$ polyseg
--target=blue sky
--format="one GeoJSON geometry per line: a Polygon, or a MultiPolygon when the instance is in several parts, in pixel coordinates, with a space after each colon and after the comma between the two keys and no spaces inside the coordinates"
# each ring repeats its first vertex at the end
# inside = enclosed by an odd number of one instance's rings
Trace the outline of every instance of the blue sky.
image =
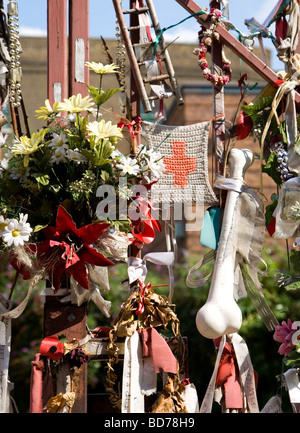
{"type": "MultiPolygon", "coordinates": [[[[35,36],[46,35],[47,27],[47,0],[18,0],[19,11],[20,35],[35,36]]],[[[244,19],[255,17],[261,24],[276,4],[278,0],[229,0],[229,17],[234,26],[247,35],[248,31],[244,24],[244,19]]],[[[115,33],[116,19],[113,4],[111,0],[90,0],[90,36],[94,37],[115,38],[115,33]]],[[[174,0],[152,0],[160,23],[161,28],[168,27],[177,23],[189,15],[185,9],[174,0]]],[[[173,40],[178,37],[177,42],[189,42],[197,44],[197,33],[199,29],[199,25],[194,17],[164,33],[165,40],[173,40]]],[[[276,59],[276,54],[273,49],[273,45],[268,40],[264,39],[264,46],[273,50],[272,61],[271,67],[276,70],[283,69],[283,64],[276,59]]],[[[195,0],[200,7],[209,7],[209,0],[195,0]]],[[[123,0],[124,9],[128,7],[129,0],[123,0]]],[[[272,27],[270,31],[275,31],[272,27]]]]}

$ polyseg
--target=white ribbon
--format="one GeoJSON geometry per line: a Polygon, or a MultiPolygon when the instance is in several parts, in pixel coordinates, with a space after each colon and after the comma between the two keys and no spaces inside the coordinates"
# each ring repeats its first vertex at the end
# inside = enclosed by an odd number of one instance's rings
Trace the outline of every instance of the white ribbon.
{"type": "Polygon", "coordinates": [[[284,373],[285,381],[288,391],[291,404],[292,403],[300,403],[300,388],[299,377],[297,369],[293,368],[288,370],[284,373]]]}
{"type": "Polygon", "coordinates": [[[0,413],[4,413],[9,412],[9,398],[10,400],[9,389],[10,383],[8,379],[8,373],[10,356],[11,346],[11,319],[16,319],[22,314],[35,287],[36,280],[32,280],[30,284],[29,288],[25,297],[21,303],[11,311],[12,303],[6,300],[1,295],[0,302],[0,319],[1,323],[0,332],[0,393],[0,413]]]}
{"type": "Polygon", "coordinates": [[[170,285],[173,281],[173,276],[172,267],[175,261],[175,256],[174,252],[155,252],[146,254],[143,259],[135,257],[128,257],[128,268],[127,273],[128,271],[129,284],[131,284],[139,279],[144,283],[147,276],[148,271],[147,266],[147,261],[148,261],[157,265],[167,266],[169,271],[170,285]]]}
{"type": "Polygon", "coordinates": [[[282,413],[281,404],[281,400],[279,396],[274,396],[270,398],[270,399],[263,408],[260,413],[282,413]]]}
{"type": "Polygon", "coordinates": [[[236,334],[232,334],[231,339],[234,348],[241,378],[243,392],[244,392],[248,408],[250,413],[255,413],[259,412],[255,384],[254,370],[252,364],[249,352],[246,343],[240,335],[236,334]]]}
{"type": "Polygon", "coordinates": [[[125,347],[123,368],[122,387],[122,413],[145,413],[144,398],[141,388],[143,369],[142,346],[138,333],[135,331],[132,336],[125,338],[125,347]]]}
{"type": "Polygon", "coordinates": [[[199,405],[197,391],[195,385],[192,383],[190,383],[186,385],[183,393],[182,396],[184,400],[188,413],[199,413],[199,405]]]}
{"type": "Polygon", "coordinates": [[[211,411],[214,399],[215,388],[216,380],[218,369],[223,351],[225,345],[226,339],[226,335],[222,335],[220,343],[219,346],[216,360],[214,370],[207,389],[200,408],[199,412],[202,413],[210,413],[211,411]]]}
{"type": "Polygon", "coordinates": [[[216,176],[214,186],[219,189],[235,191],[240,193],[245,185],[245,183],[243,180],[239,180],[231,178],[227,178],[223,176],[220,174],[216,174],[216,176]]]}

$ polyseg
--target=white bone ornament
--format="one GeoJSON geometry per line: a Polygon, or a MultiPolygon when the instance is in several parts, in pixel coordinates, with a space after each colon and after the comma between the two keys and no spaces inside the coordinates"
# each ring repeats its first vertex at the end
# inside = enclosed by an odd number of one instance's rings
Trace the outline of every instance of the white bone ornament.
{"type": "MultiPolygon", "coordinates": [[[[237,247],[234,243],[232,234],[235,229],[233,225],[235,210],[239,192],[229,189],[226,199],[220,236],[212,278],[208,296],[206,303],[200,308],[196,316],[196,325],[200,334],[207,338],[214,339],[224,335],[235,333],[240,329],[242,322],[242,313],[234,298],[234,274],[236,254],[237,247]]],[[[254,159],[253,154],[250,150],[233,148],[230,152],[228,160],[228,164],[231,178],[243,182],[244,176],[246,171],[252,164],[254,159]]]]}

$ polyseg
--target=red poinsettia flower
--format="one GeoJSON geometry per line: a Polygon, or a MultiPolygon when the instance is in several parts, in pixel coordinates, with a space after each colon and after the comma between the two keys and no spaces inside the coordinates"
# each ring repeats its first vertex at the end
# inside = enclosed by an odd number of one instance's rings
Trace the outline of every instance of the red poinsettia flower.
{"type": "MultiPolygon", "coordinates": [[[[91,246],[110,225],[106,223],[95,223],[84,226],[78,229],[70,214],[60,205],[58,209],[55,227],[48,227],[44,229],[45,241],[34,244],[29,244],[28,248],[37,255],[38,263],[46,269],[51,276],[52,284],[56,291],[59,289],[63,275],[72,276],[84,289],[89,289],[89,284],[86,264],[98,266],[110,266],[114,264],[91,246]]],[[[12,264],[23,276],[24,279],[30,278],[30,273],[23,267],[19,266],[15,259],[12,264]]]]}

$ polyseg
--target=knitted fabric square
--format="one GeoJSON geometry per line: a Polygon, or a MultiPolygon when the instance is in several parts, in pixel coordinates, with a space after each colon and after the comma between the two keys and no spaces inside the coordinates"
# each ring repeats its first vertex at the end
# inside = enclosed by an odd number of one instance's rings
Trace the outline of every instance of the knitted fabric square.
{"type": "Polygon", "coordinates": [[[152,200],[156,202],[173,203],[196,202],[206,205],[218,205],[218,200],[209,181],[208,168],[208,149],[210,121],[184,126],[171,126],[151,123],[143,121],[143,127],[146,135],[146,139],[150,148],[157,149],[164,157],[164,163],[167,171],[162,175],[157,183],[152,186],[151,191],[152,200]]]}

